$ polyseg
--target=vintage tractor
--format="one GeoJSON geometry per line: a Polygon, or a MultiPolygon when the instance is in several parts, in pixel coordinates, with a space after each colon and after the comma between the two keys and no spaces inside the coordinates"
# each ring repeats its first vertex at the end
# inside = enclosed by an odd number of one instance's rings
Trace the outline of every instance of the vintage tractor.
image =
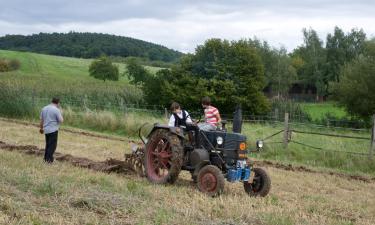
{"type": "MultiPolygon", "coordinates": [[[[144,162],[144,173],[149,181],[157,184],[174,183],[177,179],[181,170],[185,170],[190,171],[192,178],[197,184],[199,190],[211,196],[217,196],[224,190],[225,180],[232,182],[243,182],[244,190],[251,196],[265,196],[269,193],[271,186],[271,181],[265,169],[254,167],[247,157],[248,152],[246,141],[246,136],[236,133],[231,133],[226,131],[224,123],[220,129],[209,131],[204,131],[194,124],[189,124],[185,127],[171,127],[155,124],[145,139],[141,137],[144,144],[144,148],[141,152],[144,162]]],[[[257,143],[260,148],[261,143],[257,143]]]]}

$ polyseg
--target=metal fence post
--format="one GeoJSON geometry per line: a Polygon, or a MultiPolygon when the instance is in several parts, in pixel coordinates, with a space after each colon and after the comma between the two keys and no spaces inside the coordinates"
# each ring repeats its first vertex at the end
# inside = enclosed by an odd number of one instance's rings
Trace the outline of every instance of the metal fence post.
{"type": "Polygon", "coordinates": [[[289,129],[289,113],[285,113],[284,124],[284,129],[283,140],[284,148],[287,148],[288,146],[289,129]]]}
{"type": "Polygon", "coordinates": [[[369,157],[372,158],[375,150],[375,113],[372,118],[373,120],[372,132],[371,139],[371,143],[369,153],[369,157]]]}

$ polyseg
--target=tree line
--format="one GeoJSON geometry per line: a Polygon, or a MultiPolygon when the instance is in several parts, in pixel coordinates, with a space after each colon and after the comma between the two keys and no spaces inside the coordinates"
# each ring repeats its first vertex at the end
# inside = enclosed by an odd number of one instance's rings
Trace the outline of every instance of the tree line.
{"type": "Polygon", "coordinates": [[[0,38],[0,49],[23,51],[27,51],[45,54],[73,57],[86,58],[96,58],[102,55],[128,57],[130,56],[144,58],[153,61],[173,62],[179,59],[182,55],[182,53],[165,47],[160,45],[132,38],[106,34],[96,33],[88,33],[70,32],[68,33],[42,33],[30,35],[7,35],[0,38]]]}
{"type": "Polygon", "coordinates": [[[262,114],[270,111],[270,102],[264,95],[264,88],[271,87],[280,97],[288,97],[288,93],[292,85],[297,83],[303,86],[314,86],[317,90],[317,95],[329,97],[345,107],[350,114],[358,118],[368,120],[375,111],[375,40],[367,40],[364,31],[354,29],[345,34],[340,28],[336,27],[333,33],[328,34],[325,45],[313,29],[303,29],[304,43],[289,54],[285,48],[272,48],[268,43],[250,39],[237,41],[230,41],[218,39],[209,39],[204,44],[197,47],[194,53],[185,55],[176,65],[169,69],[161,70],[154,76],[147,74],[147,71],[132,65],[133,71],[129,71],[129,75],[133,83],[140,85],[143,89],[146,101],[152,104],[168,105],[171,100],[178,101],[188,108],[196,109],[200,107],[200,97],[205,96],[210,96],[218,107],[224,112],[231,113],[236,105],[241,105],[245,111],[255,114],[262,114]]]}
{"type": "Polygon", "coordinates": [[[231,113],[236,106],[241,105],[244,110],[253,114],[264,114],[270,110],[270,103],[263,93],[266,87],[270,88],[280,97],[288,97],[288,93],[292,85],[297,83],[303,86],[311,86],[316,87],[318,96],[327,96],[335,99],[353,115],[367,120],[375,111],[375,60],[375,40],[366,40],[366,34],[361,30],[354,29],[347,33],[336,27],[333,33],[329,33],[326,38],[325,47],[314,29],[303,29],[304,43],[290,53],[283,47],[279,48],[271,47],[267,42],[254,39],[245,39],[237,41],[231,41],[219,39],[209,39],[202,45],[198,45],[194,53],[185,55],[175,64],[171,68],[160,70],[154,75],[149,74],[136,59],[129,60],[127,65],[128,75],[131,82],[143,89],[146,103],[168,106],[171,101],[178,101],[185,107],[191,109],[199,109],[201,96],[210,96],[215,104],[223,113],[231,113]]]}

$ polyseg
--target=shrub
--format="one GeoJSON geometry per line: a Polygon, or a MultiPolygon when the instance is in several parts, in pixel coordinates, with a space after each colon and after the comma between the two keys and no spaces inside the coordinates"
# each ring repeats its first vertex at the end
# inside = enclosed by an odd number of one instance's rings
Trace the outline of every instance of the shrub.
{"type": "Polygon", "coordinates": [[[119,70],[117,66],[112,64],[112,63],[108,57],[104,56],[103,56],[98,59],[92,62],[89,68],[90,77],[91,76],[92,76],[97,79],[104,80],[102,81],[111,80],[115,81],[119,80],[119,70]]]}
{"type": "Polygon", "coordinates": [[[9,66],[8,62],[4,59],[0,59],[0,72],[5,72],[9,71],[9,66]]]}
{"type": "Polygon", "coordinates": [[[6,60],[8,59],[0,59],[0,72],[6,72],[16,70],[20,68],[20,61],[16,59],[6,60]]]}
{"type": "Polygon", "coordinates": [[[15,59],[11,59],[8,63],[8,65],[11,71],[12,70],[17,70],[19,69],[21,64],[19,60],[15,59]]]}

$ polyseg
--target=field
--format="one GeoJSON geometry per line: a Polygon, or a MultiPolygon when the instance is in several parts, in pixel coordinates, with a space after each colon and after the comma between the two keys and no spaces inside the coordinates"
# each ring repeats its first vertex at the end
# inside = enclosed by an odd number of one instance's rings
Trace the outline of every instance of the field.
{"type": "MultiPolygon", "coordinates": [[[[116,102],[121,101],[129,104],[142,103],[142,92],[137,88],[132,85],[129,85],[127,76],[120,76],[120,81],[108,81],[104,82],[89,76],[88,67],[92,60],[88,59],[81,59],[47,55],[25,52],[21,52],[0,50],[0,58],[17,59],[21,62],[21,66],[19,70],[5,73],[0,73],[0,87],[12,89],[19,96],[23,96],[45,98],[51,98],[51,96],[58,96],[66,101],[77,101],[85,98],[92,101],[105,102],[116,102]]],[[[122,64],[118,63],[120,74],[124,74],[126,64],[122,64]]],[[[153,73],[160,69],[156,67],[145,67],[153,73]]]]}
{"type": "Polygon", "coordinates": [[[345,110],[344,109],[337,106],[332,102],[328,102],[326,103],[302,103],[301,105],[303,110],[308,113],[312,120],[313,120],[317,121],[322,119],[328,114],[337,118],[345,118],[348,116],[345,110]]]}
{"type": "MultiPolygon", "coordinates": [[[[200,193],[191,181],[190,174],[183,172],[175,185],[155,186],[132,173],[106,173],[98,171],[94,165],[91,170],[75,166],[87,165],[86,160],[98,165],[108,158],[122,160],[124,153],[130,153],[129,140],[137,140],[137,130],[144,123],[166,123],[164,110],[155,106],[145,109],[142,93],[139,88],[129,84],[125,75],[117,82],[96,80],[88,75],[88,66],[92,60],[52,56],[31,53],[0,50],[0,57],[17,58],[21,63],[20,71],[0,73],[0,116],[21,119],[14,121],[0,117],[0,215],[0,224],[237,224],[375,224],[375,159],[370,159],[366,156],[370,147],[370,130],[337,129],[330,127],[321,127],[311,124],[291,123],[292,135],[287,150],[282,145],[283,133],[267,138],[283,129],[283,122],[261,121],[244,124],[243,133],[247,136],[249,148],[254,150],[256,140],[266,140],[263,152],[249,154],[258,165],[265,166],[270,173],[273,185],[270,195],[265,198],[249,198],[244,192],[241,184],[227,184],[224,194],[218,198],[210,198],[200,193]],[[75,160],[59,161],[50,166],[43,164],[40,155],[44,146],[44,136],[39,134],[36,126],[40,107],[46,105],[54,94],[61,97],[65,122],[59,136],[58,153],[75,160]],[[365,138],[358,140],[298,133],[297,131],[353,136],[365,138]],[[30,149],[34,149],[38,154],[31,154],[30,149]]],[[[339,119],[348,117],[344,110],[330,102],[322,104],[302,103],[302,109],[315,121],[325,120],[327,113],[339,119]]],[[[125,64],[118,64],[121,72],[125,71],[125,64]]],[[[149,68],[153,73],[161,68],[149,68]]]]}
{"type": "MultiPolygon", "coordinates": [[[[0,172],[2,178],[0,182],[0,223],[21,224],[276,224],[373,224],[375,220],[375,183],[371,181],[365,182],[323,173],[313,173],[285,170],[272,167],[267,167],[272,179],[273,185],[270,195],[265,198],[250,198],[246,196],[240,184],[226,184],[225,194],[218,198],[210,198],[198,192],[192,183],[188,174],[183,173],[176,185],[151,185],[144,179],[133,175],[109,174],[78,168],[64,162],[58,162],[50,166],[43,164],[40,157],[1,150],[0,159],[0,172]]],[[[81,135],[61,130],[58,152],[79,157],[84,157],[97,161],[102,161],[109,157],[121,159],[124,152],[129,152],[127,142],[81,135]]],[[[9,144],[20,145],[31,145],[43,149],[43,136],[39,134],[34,126],[23,125],[1,121],[0,140],[9,144]]]]}

